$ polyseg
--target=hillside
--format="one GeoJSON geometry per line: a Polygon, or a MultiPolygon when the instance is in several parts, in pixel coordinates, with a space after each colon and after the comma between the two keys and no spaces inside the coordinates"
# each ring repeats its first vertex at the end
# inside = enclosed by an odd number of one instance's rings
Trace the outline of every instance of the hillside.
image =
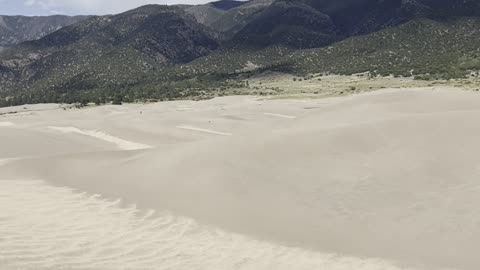
{"type": "Polygon", "coordinates": [[[254,0],[238,6],[227,1],[219,8],[212,4],[192,6],[216,11],[220,17],[210,27],[191,14],[191,6],[165,6],[149,5],[117,15],[91,17],[79,23],[65,27],[38,40],[23,43],[0,53],[0,105],[22,104],[26,102],[103,102],[115,100],[131,101],[148,99],[163,100],[211,95],[232,88],[247,88],[245,78],[267,71],[278,71],[308,78],[310,74],[351,74],[367,72],[371,76],[413,76],[418,79],[440,79],[461,78],[477,74],[480,69],[480,2],[471,0],[439,1],[422,0],[360,1],[342,1],[276,0],[254,0]],[[225,19],[221,29],[214,29],[214,24],[225,19]]]}
{"type": "Polygon", "coordinates": [[[293,52],[287,61],[291,64],[291,68],[299,73],[327,73],[350,74],[369,71],[374,75],[416,76],[420,78],[433,79],[445,79],[465,77],[472,72],[480,70],[480,18],[476,17],[451,19],[447,22],[424,19],[417,19],[395,28],[390,28],[364,36],[354,37],[326,48],[318,48],[293,52]]]}
{"type": "MultiPolygon", "coordinates": [[[[204,25],[215,29],[214,24],[223,17],[228,15],[230,10],[241,10],[240,6],[247,5],[252,1],[246,1],[224,0],[213,2],[201,5],[183,6],[186,12],[194,16],[198,22],[204,25]]],[[[252,0],[257,1],[259,0],[252,0]]]]}
{"type": "Polygon", "coordinates": [[[213,22],[210,26],[213,29],[221,33],[228,39],[232,37],[237,33],[242,30],[245,26],[253,20],[274,2],[274,0],[252,0],[238,7],[231,9],[226,12],[220,17],[213,22]]]}
{"type": "Polygon", "coordinates": [[[47,35],[61,28],[81,21],[87,18],[87,16],[77,16],[73,17],[56,15],[54,16],[36,17],[14,16],[0,16],[0,47],[6,47],[15,45],[25,41],[35,40],[47,35]]]}
{"type": "Polygon", "coordinates": [[[172,74],[183,74],[187,78],[201,75],[214,74],[220,77],[229,78],[243,75],[247,76],[267,70],[291,73],[302,76],[313,73],[326,73],[350,75],[357,73],[370,72],[372,76],[380,75],[385,76],[391,75],[400,76],[415,76],[420,79],[438,79],[461,78],[480,70],[480,17],[465,17],[450,20],[446,22],[423,18],[413,20],[405,24],[366,35],[353,37],[326,47],[320,48],[297,50],[285,47],[276,46],[258,50],[238,50],[234,49],[214,53],[171,71],[172,74]]]}
{"type": "Polygon", "coordinates": [[[197,21],[199,23],[208,27],[212,27],[210,26],[221,17],[225,14],[225,10],[219,9],[207,4],[208,5],[202,5],[188,6],[184,7],[185,11],[190,14],[194,16],[197,21]]]}
{"type": "Polygon", "coordinates": [[[231,38],[258,15],[274,2],[274,0],[256,0],[244,1],[222,0],[201,5],[185,6],[184,4],[182,7],[186,12],[194,16],[198,22],[208,27],[217,33],[218,37],[225,41],[231,38]]]}
{"type": "Polygon", "coordinates": [[[301,1],[276,1],[249,23],[235,36],[231,42],[232,46],[238,47],[239,45],[255,47],[265,47],[273,45],[282,45],[300,48],[307,47],[317,47],[327,45],[332,43],[339,39],[335,26],[331,18],[326,14],[301,1]]]}
{"type": "Polygon", "coordinates": [[[354,1],[350,0],[342,1],[324,0],[320,1],[306,0],[278,0],[248,23],[233,39],[234,46],[264,47],[274,45],[282,45],[297,48],[312,48],[324,46],[346,38],[352,36],[368,34],[389,27],[396,26],[420,17],[442,20],[459,16],[476,16],[480,14],[480,2],[475,0],[442,0],[438,1],[426,0],[391,0],[387,1],[369,0],[354,1]]]}
{"type": "Polygon", "coordinates": [[[209,31],[199,24],[179,8],[163,6],[146,6],[114,16],[94,17],[77,24],[64,28],[39,40],[25,43],[18,47],[3,52],[0,68],[7,79],[1,82],[8,89],[8,93],[23,92],[33,88],[35,93],[47,92],[55,97],[60,96],[72,96],[81,91],[113,89],[141,80],[145,74],[169,65],[188,62],[212,51],[219,46],[209,31]]]}
{"type": "Polygon", "coordinates": [[[213,7],[217,9],[224,10],[229,10],[235,8],[236,8],[245,4],[249,2],[248,1],[244,1],[226,0],[222,0],[213,2],[206,4],[213,7]]]}

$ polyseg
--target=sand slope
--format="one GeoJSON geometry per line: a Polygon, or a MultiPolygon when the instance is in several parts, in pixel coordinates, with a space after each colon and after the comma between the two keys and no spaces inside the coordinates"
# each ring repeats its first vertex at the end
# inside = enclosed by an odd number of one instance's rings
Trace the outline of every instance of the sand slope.
{"type": "MultiPolygon", "coordinates": [[[[406,267],[433,269],[450,268],[472,270],[480,268],[476,254],[480,241],[480,215],[477,210],[480,200],[480,126],[476,124],[480,116],[480,94],[459,90],[388,90],[350,97],[313,100],[284,100],[270,101],[247,97],[231,97],[199,102],[172,102],[146,105],[110,106],[58,113],[47,111],[20,118],[9,116],[0,119],[14,124],[0,128],[0,132],[20,132],[31,142],[42,143],[36,140],[36,133],[70,141],[68,150],[61,150],[54,144],[34,149],[36,153],[16,152],[17,156],[2,151],[0,158],[22,158],[4,164],[0,169],[0,179],[43,179],[54,185],[68,187],[137,205],[138,209],[152,209],[194,219],[195,224],[208,224],[207,228],[219,228],[237,235],[248,235],[248,249],[272,249],[267,261],[245,259],[253,264],[242,268],[241,264],[213,264],[218,269],[279,269],[291,267],[287,262],[302,257],[286,246],[298,248],[316,258],[303,261],[299,259],[296,269],[343,269],[341,263],[325,264],[325,254],[332,253],[355,257],[353,264],[344,269],[391,269],[406,267]],[[360,258],[379,258],[388,265],[383,268],[373,263],[363,263],[360,258]],[[67,134],[47,127],[74,127],[67,134]],[[150,147],[122,147],[127,142],[150,147]]],[[[204,253],[205,246],[189,252],[180,244],[177,252],[187,252],[184,261],[204,253]]],[[[241,257],[243,250],[228,254],[230,263],[241,257]]],[[[197,269],[210,269],[207,264],[196,262],[197,269]]],[[[0,146],[15,145],[15,140],[2,141],[0,146]]],[[[0,218],[5,227],[10,224],[8,218],[0,218]]],[[[18,185],[10,182],[0,182],[5,187],[18,185]]],[[[26,209],[29,202],[14,207],[26,209]]],[[[178,269],[191,269],[192,265],[183,265],[178,269]]],[[[164,264],[178,261],[166,258],[164,264]]]]}
{"type": "Polygon", "coordinates": [[[4,269],[86,269],[110,270],[153,269],[258,269],[286,270],[297,269],[317,269],[340,270],[349,269],[372,270],[408,270],[383,260],[358,258],[315,252],[297,248],[292,248],[256,240],[237,234],[202,225],[189,218],[179,217],[167,212],[141,211],[134,207],[119,207],[118,201],[109,201],[83,193],[76,193],[69,189],[51,187],[40,181],[2,181],[0,192],[0,229],[4,234],[0,243],[0,266],[4,269]]]}

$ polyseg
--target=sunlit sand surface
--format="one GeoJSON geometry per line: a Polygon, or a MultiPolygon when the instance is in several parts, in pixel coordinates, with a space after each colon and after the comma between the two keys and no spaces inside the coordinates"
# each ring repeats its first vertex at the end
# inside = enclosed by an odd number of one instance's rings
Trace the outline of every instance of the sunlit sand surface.
{"type": "Polygon", "coordinates": [[[54,104],[27,106],[10,109],[19,113],[0,115],[0,270],[115,269],[242,269],[399,270],[480,269],[477,252],[480,248],[480,124],[480,94],[459,89],[396,89],[338,98],[299,100],[266,100],[255,97],[228,97],[199,102],[183,101],[65,110],[54,104]]]}
{"type": "Polygon", "coordinates": [[[331,254],[325,254],[258,241],[240,235],[201,225],[189,218],[176,217],[167,213],[157,213],[147,210],[141,211],[133,206],[124,208],[119,207],[119,201],[109,201],[96,196],[75,192],[69,189],[52,187],[41,181],[1,181],[0,198],[0,264],[3,269],[30,269],[34,270],[53,269],[131,269],[286,269],[319,269],[338,270],[342,269],[389,270],[408,269],[395,266],[386,261],[370,259],[362,259],[331,254]]]}

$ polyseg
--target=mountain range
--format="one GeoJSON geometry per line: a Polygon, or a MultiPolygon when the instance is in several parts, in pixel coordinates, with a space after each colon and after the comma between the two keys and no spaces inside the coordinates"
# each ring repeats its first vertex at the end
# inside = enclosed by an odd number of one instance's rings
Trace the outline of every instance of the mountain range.
{"type": "Polygon", "coordinates": [[[72,17],[68,16],[54,15],[56,16],[37,17],[15,16],[0,16],[0,47],[9,47],[20,43],[26,41],[38,39],[64,27],[81,21],[89,17],[87,16],[76,16],[72,17]]]}
{"type": "Polygon", "coordinates": [[[252,46],[269,46],[273,44],[281,44],[298,48],[312,48],[324,46],[351,36],[368,34],[385,28],[399,25],[419,17],[429,18],[439,20],[461,16],[478,16],[480,12],[480,1],[472,0],[345,0],[341,1],[329,0],[278,0],[271,5],[247,24],[234,39],[236,44],[240,43],[252,46]]]}
{"type": "Polygon", "coordinates": [[[27,19],[17,20],[16,28],[12,26],[12,20],[0,17],[0,35],[7,46],[15,46],[3,50],[0,55],[0,104],[9,105],[30,102],[49,102],[106,101],[118,98],[131,101],[151,98],[162,99],[180,98],[222,87],[228,87],[237,82],[234,78],[268,70],[305,74],[318,72],[348,74],[367,71],[379,75],[457,77],[461,77],[480,68],[480,1],[472,0],[262,0],[241,1],[223,0],[203,5],[185,5],[171,6],[149,5],[116,15],[81,17],[63,17],[31,18],[45,23],[35,23],[36,28],[30,28],[27,19]],[[255,66],[254,70],[244,67],[248,63],[255,66]],[[14,29],[29,29],[24,31],[14,29]]]}

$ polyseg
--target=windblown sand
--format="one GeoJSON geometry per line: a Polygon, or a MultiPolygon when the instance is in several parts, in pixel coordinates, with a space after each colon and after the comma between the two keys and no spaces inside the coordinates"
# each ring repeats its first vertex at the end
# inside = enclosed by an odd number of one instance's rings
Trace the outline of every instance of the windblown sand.
{"type": "Polygon", "coordinates": [[[480,143],[480,94],[456,89],[396,89],[345,97],[309,100],[264,100],[254,97],[228,97],[199,102],[184,101],[139,105],[110,106],[65,110],[54,104],[2,109],[0,113],[18,112],[0,115],[0,269],[95,269],[292,269],[359,270],[442,269],[476,270],[480,268],[477,252],[480,248],[480,143]]]}

